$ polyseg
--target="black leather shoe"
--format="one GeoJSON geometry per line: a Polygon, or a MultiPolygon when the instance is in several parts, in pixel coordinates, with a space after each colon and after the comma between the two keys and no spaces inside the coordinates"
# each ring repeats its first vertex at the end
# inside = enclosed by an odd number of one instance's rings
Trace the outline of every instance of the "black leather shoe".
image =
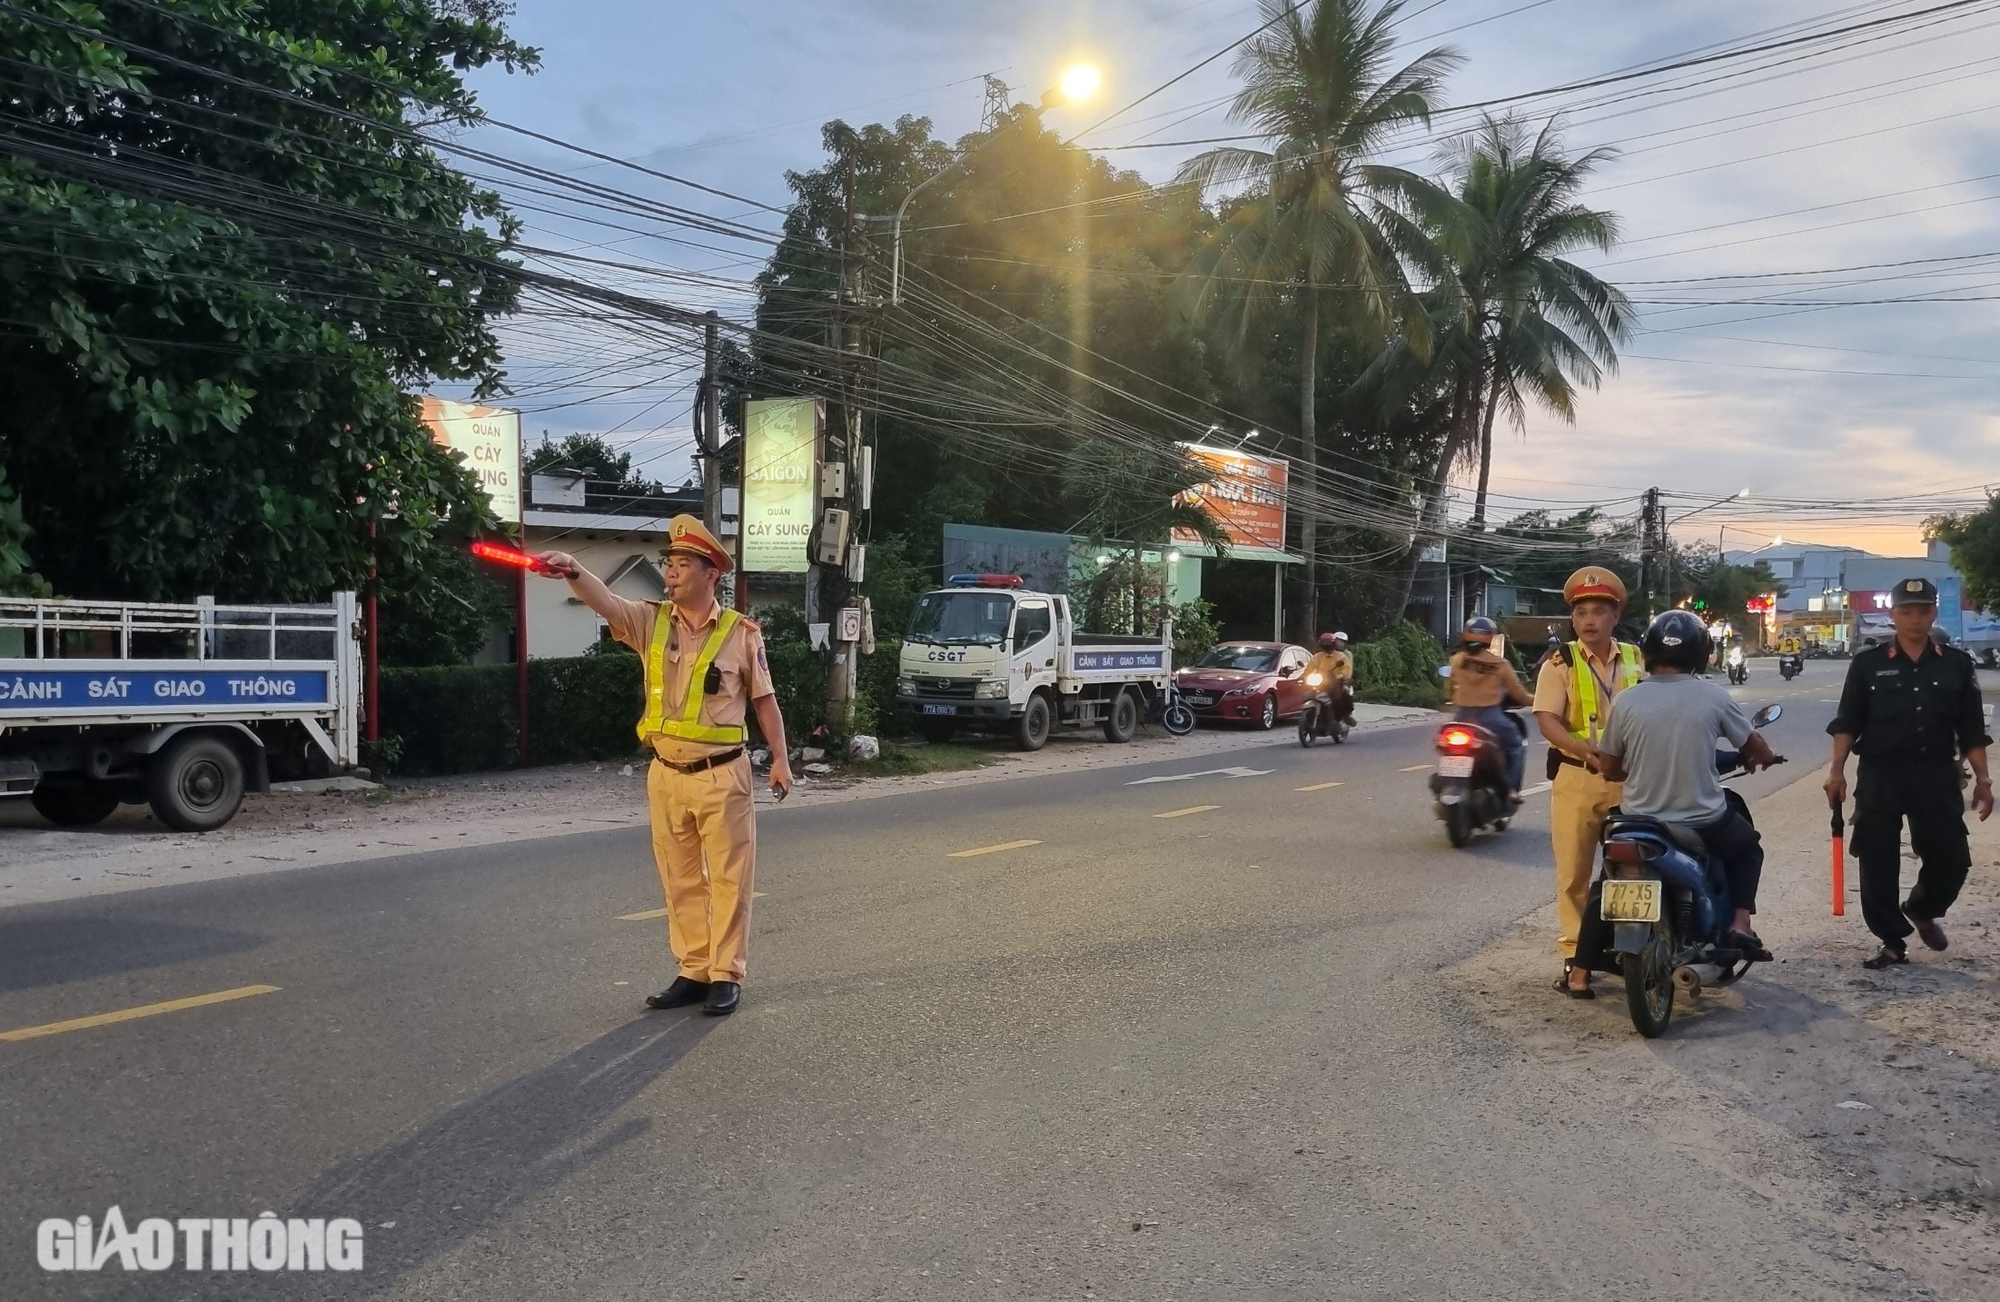
{"type": "Polygon", "coordinates": [[[655,1009],[669,1009],[689,1006],[703,1001],[710,996],[711,984],[694,980],[679,975],[667,989],[656,995],[648,996],[645,1001],[647,1007],[655,1009]]]}
{"type": "Polygon", "coordinates": [[[740,1001],[740,983],[728,981],[716,981],[708,986],[703,1011],[707,1016],[724,1016],[734,1012],[740,1001]]]}
{"type": "Polygon", "coordinates": [[[1921,940],[1930,950],[1942,952],[1948,948],[1948,939],[1943,929],[1935,919],[1919,918],[1913,916],[1909,919],[1914,925],[1921,940]]]}

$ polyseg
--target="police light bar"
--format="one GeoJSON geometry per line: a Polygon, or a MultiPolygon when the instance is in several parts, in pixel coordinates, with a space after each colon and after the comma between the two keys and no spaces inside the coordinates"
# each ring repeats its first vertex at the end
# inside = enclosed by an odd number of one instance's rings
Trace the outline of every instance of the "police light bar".
{"type": "Polygon", "coordinates": [[[1025,588],[1025,577],[1014,574],[975,574],[968,573],[950,575],[947,586],[961,587],[972,586],[996,588],[1025,588]]]}
{"type": "Polygon", "coordinates": [[[531,571],[542,575],[567,579],[577,577],[573,571],[557,568],[528,553],[506,545],[483,541],[474,541],[470,548],[472,554],[481,559],[531,571]]]}

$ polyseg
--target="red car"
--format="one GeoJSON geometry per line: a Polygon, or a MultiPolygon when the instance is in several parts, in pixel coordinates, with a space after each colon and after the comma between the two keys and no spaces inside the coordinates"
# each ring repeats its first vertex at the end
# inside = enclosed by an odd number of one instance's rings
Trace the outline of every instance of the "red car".
{"type": "Polygon", "coordinates": [[[1303,647],[1279,642],[1235,641],[1219,644],[1176,675],[1177,683],[1188,706],[1200,720],[1252,723],[1267,730],[1301,712],[1308,694],[1302,678],[1311,654],[1303,647]]]}

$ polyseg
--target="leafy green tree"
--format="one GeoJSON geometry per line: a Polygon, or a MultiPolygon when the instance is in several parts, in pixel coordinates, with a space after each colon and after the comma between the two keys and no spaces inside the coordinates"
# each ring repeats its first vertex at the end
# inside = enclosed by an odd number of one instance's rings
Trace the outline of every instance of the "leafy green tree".
{"type": "Polygon", "coordinates": [[[660,492],[662,485],[636,472],[631,453],[615,449],[603,435],[575,431],[553,442],[545,432],[540,443],[530,450],[525,466],[530,473],[557,468],[583,472],[588,483],[610,491],[642,495],[660,492]]]}
{"type": "Polygon", "coordinates": [[[1953,565],[1964,578],[1964,594],[1974,607],[1989,610],[2000,609],[2000,495],[1996,495],[1978,512],[1933,517],[1925,522],[1925,538],[1931,541],[1943,541],[1950,546],[1953,565]]]}
{"type": "Polygon", "coordinates": [[[374,557],[390,596],[436,586],[458,536],[495,527],[473,475],[436,447],[419,421],[410,393],[434,380],[468,381],[488,391],[502,379],[491,320],[515,305],[515,284],[500,261],[516,233],[498,198],[444,163],[418,128],[460,129],[479,116],[461,73],[491,64],[527,69],[536,59],[493,24],[505,8],[488,0],[271,0],[253,5],[240,0],[23,0],[0,14],[12,85],[0,108],[10,150],[0,158],[0,312],[16,326],[0,338],[0,455],[17,481],[39,568],[65,594],[138,598],[308,599],[361,582],[374,557]]]}
{"type": "Polygon", "coordinates": [[[1460,211],[1473,220],[1449,242],[1458,284],[1478,335],[1486,341],[1484,408],[1478,445],[1479,477],[1472,528],[1484,528],[1495,413],[1505,406],[1516,428],[1524,427],[1528,400],[1573,423],[1578,385],[1594,389],[1616,365],[1616,346],[1629,337],[1633,310],[1625,293],[1568,260],[1578,250],[1611,251],[1619,236],[1616,215],[1584,207],[1576,200],[1591,174],[1612,152],[1601,148],[1573,158],[1563,154],[1554,118],[1530,140],[1520,122],[1486,117],[1479,131],[1459,143],[1455,174],[1460,211]]]}
{"type": "MultiPolygon", "coordinates": [[[[1318,382],[1324,325],[1361,340],[1386,340],[1399,328],[1421,347],[1428,328],[1405,282],[1401,256],[1421,253],[1422,233],[1403,217],[1397,201],[1422,183],[1408,171],[1373,162],[1397,130],[1429,122],[1432,105],[1459,55],[1441,46],[1390,72],[1400,0],[1386,0],[1371,15],[1364,0],[1259,0],[1268,25],[1242,49],[1235,68],[1245,83],[1231,104],[1231,120],[1252,125],[1272,141],[1270,149],[1216,148],[1188,161],[1177,178],[1208,189],[1248,186],[1221,239],[1194,268],[1205,306],[1234,316],[1239,349],[1252,343],[1275,298],[1297,301],[1299,450],[1306,486],[1319,488],[1318,382]]],[[[1317,503],[1308,499],[1301,514],[1301,546],[1307,561],[1306,623],[1317,623],[1320,564],[1317,503]]]]}
{"type": "Polygon", "coordinates": [[[18,497],[6,481],[5,467],[0,465],[0,596],[24,596],[31,597],[48,595],[48,584],[32,569],[25,543],[30,531],[23,517],[18,497]]]}
{"type": "Polygon", "coordinates": [[[1202,477],[1174,445],[1215,396],[1210,359],[1198,328],[1171,308],[1171,286],[1215,221],[1189,193],[1161,191],[1064,142],[1023,105],[953,148],[931,138],[929,121],[913,117],[857,128],[838,121],[824,127],[825,166],[787,175],[796,200],[784,224],[785,237],[759,281],[758,338],[749,355],[725,359],[733,416],[741,396],[801,393],[837,400],[859,378],[877,465],[875,535],[907,538],[913,559],[936,564],[942,522],[971,520],[1013,527],[1164,540],[1173,496],[1202,477]],[[844,357],[829,346],[853,319],[841,296],[842,276],[869,303],[867,353],[844,357]],[[887,300],[893,248],[885,221],[919,185],[905,224],[899,303],[887,300]]]}
{"type": "MultiPolygon", "coordinates": [[[[1471,527],[1477,533],[1485,528],[1494,418],[1504,406],[1517,427],[1524,427],[1529,401],[1572,422],[1578,385],[1594,388],[1615,364],[1617,343],[1629,335],[1631,307],[1624,293],[1568,260],[1578,250],[1608,251],[1617,240],[1617,217],[1583,206],[1577,199],[1594,168],[1611,155],[1603,149],[1566,157],[1553,119],[1532,137],[1517,120],[1487,116],[1476,130],[1452,143],[1447,184],[1409,188],[1404,192],[1441,262],[1437,284],[1428,297],[1437,324],[1431,362],[1448,379],[1452,400],[1448,433],[1425,488],[1423,541],[1443,526],[1448,476],[1453,463],[1470,457],[1480,468],[1471,527]]],[[[1414,547],[1405,572],[1413,581],[1417,562],[1414,547]]]]}

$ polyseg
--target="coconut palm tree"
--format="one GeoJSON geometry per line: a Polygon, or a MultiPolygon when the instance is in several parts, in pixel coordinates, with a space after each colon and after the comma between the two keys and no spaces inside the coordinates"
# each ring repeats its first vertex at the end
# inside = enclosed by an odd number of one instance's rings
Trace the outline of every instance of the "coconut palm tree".
{"type": "Polygon", "coordinates": [[[1570,158],[1562,152],[1558,121],[1554,118],[1531,137],[1517,119],[1489,117],[1452,147],[1454,205],[1429,205],[1422,215],[1435,247],[1451,261],[1451,286],[1461,317],[1455,325],[1469,344],[1454,359],[1469,370],[1471,404],[1465,410],[1439,467],[1443,473],[1454,459],[1478,456],[1479,473],[1472,528],[1484,529],[1495,414],[1504,406],[1517,428],[1524,427],[1529,400],[1573,423],[1578,386],[1596,388],[1617,363],[1617,345],[1629,338],[1633,308],[1623,292],[1568,260],[1579,250],[1610,251],[1620,231],[1617,215],[1584,207],[1577,198],[1595,167],[1613,155],[1603,148],[1570,158]]]}
{"type": "Polygon", "coordinates": [[[1424,318],[1408,289],[1399,255],[1422,234],[1393,199],[1423,182],[1409,172],[1372,162],[1397,129],[1428,122],[1433,103],[1458,54],[1436,47],[1392,73],[1393,28],[1403,0],[1386,0],[1370,14],[1366,0],[1259,0],[1267,24],[1239,53],[1235,70],[1244,82],[1231,107],[1230,120],[1252,126],[1270,141],[1267,149],[1228,147],[1209,151],[1184,164],[1177,179],[1213,189],[1240,191],[1216,249],[1195,271],[1196,298],[1205,306],[1223,305],[1236,316],[1234,336],[1246,343],[1274,306],[1296,310],[1301,360],[1299,387],[1300,454],[1305,470],[1300,533],[1307,566],[1307,621],[1316,624],[1319,569],[1317,551],[1318,441],[1315,414],[1322,331],[1330,322],[1376,344],[1397,329],[1423,331],[1424,318]]]}
{"type": "Polygon", "coordinates": [[[1417,536],[1405,569],[1405,601],[1413,585],[1420,548],[1443,528],[1447,482],[1453,464],[1476,459],[1479,469],[1472,530],[1485,528],[1495,414],[1504,407],[1517,428],[1523,428],[1530,401],[1573,422],[1578,386],[1594,388],[1616,367],[1618,345],[1630,336],[1631,306],[1624,293],[1568,260],[1570,255],[1585,249],[1609,251],[1619,237],[1617,216],[1582,206],[1577,197],[1593,170],[1612,155],[1601,148],[1572,158],[1562,152],[1558,123],[1554,118],[1532,137],[1518,120],[1487,116],[1478,128],[1447,146],[1448,184],[1405,188],[1401,196],[1444,264],[1426,298],[1434,317],[1431,364],[1448,375],[1454,389],[1451,422],[1424,495],[1417,536]]]}

